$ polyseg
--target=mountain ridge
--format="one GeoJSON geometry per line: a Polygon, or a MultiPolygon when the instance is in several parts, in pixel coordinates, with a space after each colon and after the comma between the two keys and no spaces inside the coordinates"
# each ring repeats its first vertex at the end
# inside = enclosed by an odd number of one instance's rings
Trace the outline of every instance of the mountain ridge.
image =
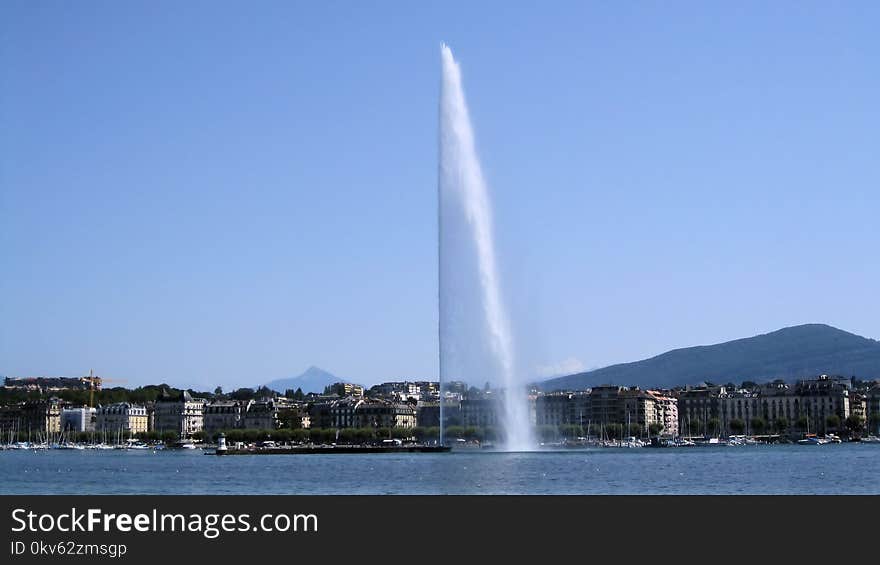
{"type": "Polygon", "coordinates": [[[880,378],[880,342],[841,330],[830,325],[813,323],[783,328],[767,333],[716,344],[679,348],[643,360],[612,365],[598,369],[545,380],[537,384],[544,390],[570,390],[581,389],[600,384],[616,384],[646,387],[670,388],[707,381],[722,382],[749,380],[771,380],[779,378],[786,380],[826,373],[858,376],[862,378],[880,378]]]}
{"type": "Polygon", "coordinates": [[[308,368],[298,376],[276,379],[265,384],[266,387],[282,394],[289,389],[295,390],[300,387],[304,393],[314,392],[317,393],[323,393],[325,387],[341,380],[330,372],[313,365],[308,368]]]}

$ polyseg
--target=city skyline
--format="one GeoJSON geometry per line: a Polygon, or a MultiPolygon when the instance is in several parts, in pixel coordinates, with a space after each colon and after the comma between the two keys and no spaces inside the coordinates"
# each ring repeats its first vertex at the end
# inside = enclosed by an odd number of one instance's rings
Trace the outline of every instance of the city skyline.
{"type": "Polygon", "coordinates": [[[871,27],[872,3],[840,10],[806,2],[794,10],[762,6],[624,7],[559,3],[539,14],[513,6],[420,7],[268,5],[243,25],[232,3],[207,12],[194,4],[163,13],[146,6],[81,6],[45,11],[27,4],[5,3],[0,155],[3,326],[0,330],[0,374],[18,375],[98,373],[129,379],[128,386],[166,381],[188,386],[258,386],[243,376],[256,373],[266,380],[292,376],[311,364],[366,383],[404,376],[436,379],[436,159],[437,45],[445,39],[462,57],[478,145],[496,207],[498,246],[522,372],[560,374],[649,357],[677,347],[720,342],[801,323],[824,322],[869,338],[880,336],[874,287],[880,268],[871,258],[876,245],[877,171],[870,148],[880,120],[876,111],[878,41],[871,27]],[[461,12],[489,27],[460,23],[461,12]]]}

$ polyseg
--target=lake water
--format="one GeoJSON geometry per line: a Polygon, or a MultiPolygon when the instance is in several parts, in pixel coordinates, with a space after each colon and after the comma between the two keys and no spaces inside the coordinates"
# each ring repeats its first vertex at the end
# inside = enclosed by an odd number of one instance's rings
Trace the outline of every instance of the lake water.
{"type": "Polygon", "coordinates": [[[672,449],[596,449],[525,453],[504,453],[476,451],[428,454],[205,456],[201,450],[131,451],[0,451],[0,494],[854,494],[880,494],[880,444],[841,444],[820,446],[701,447],[672,449]]]}

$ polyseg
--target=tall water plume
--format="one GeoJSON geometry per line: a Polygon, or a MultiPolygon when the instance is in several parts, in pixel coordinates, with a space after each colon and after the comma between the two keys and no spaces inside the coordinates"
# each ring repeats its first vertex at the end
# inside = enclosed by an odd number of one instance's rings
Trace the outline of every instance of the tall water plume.
{"type": "Polygon", "coordinates": [[[474,384],[491,381],[502,384],[505,390],[500,404],[505,448],[514,451],[533,449],[535,444],[529,419],[525,387],[517,378],[514,366],[514,352],[509,321],[502,299],[494,242],[491,203],[476,151],[473,131],[462,87],[461,71],[447,45],[441,45],[442,74],[440,103],[438,199],[439,247],[439,327],[441,388],[451,379],[464,380],[474,384]]]}

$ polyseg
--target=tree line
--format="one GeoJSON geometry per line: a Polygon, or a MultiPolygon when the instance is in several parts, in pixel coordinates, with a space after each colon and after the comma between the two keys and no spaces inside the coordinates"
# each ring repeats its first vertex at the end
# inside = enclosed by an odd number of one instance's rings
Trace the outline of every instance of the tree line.
{"type": "MultiPolygon", "coordinates": [[[[728,426],[729,431],[735,435],[740,435],[747,432],[759,435],[767,433],[775,433],[780,435],[790,432],[844,432],[853,434],[863,430],[866,423],[862,417],[857,415],[850,415],[843,421],[838,415],[829,415],[823,420],[824,427],[821,431],[816,429],[817,423],[806,416],[801,416],[792,423],[786,417],[778,418],[770,422],[761,417],[753,417],[747,421],[742,419],[736,418],[729,421],[728,426]]],[[[688,421],[685,425],[685,430],[694,435],[706,432],[712,435],[720,435],[723,431],[720,419],[716,418],[711,418],[705,421],[695,419],[688,421]]],[[[873,414],[871,420],[875,423],[880,423],[880,414],[873,414]]]]}
{"type": "MultiPolygon", "coordinates": [[[[131,389],[120,387],[104,388],[93,391],[94,406],[126,402],[141,405],[156,401],[165,390],[172,397],[179,397],[184,390],[164,384],[146,385],[131,389]]],[[[88,406],[91,392],[87,389],[34,390],[0,387],[0,405],[12,405],[24,402],[44,401],[54,397],[75,406],[88,406]]],[[[209,401],[222,400],[232,400],[245,401],[279,397],[278,392],[263,386],[255,389],[247,387],[236,389],[229,393],[224,393],[222,387],[217,387],[213,392],[185,389],[195,398],[201,398],[209,401]]],[[[305,400],[306,394],[299,388],[295,390],[287,390],[283,396],[296,400],[305,400]]]]}

